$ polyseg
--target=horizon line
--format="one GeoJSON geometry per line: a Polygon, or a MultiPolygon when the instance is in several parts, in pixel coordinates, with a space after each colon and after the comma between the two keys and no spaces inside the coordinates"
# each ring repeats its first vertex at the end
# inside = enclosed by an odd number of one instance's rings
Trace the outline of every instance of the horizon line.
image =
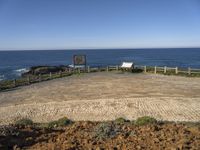
{"type": "Polygon", "coordinates": [[[63,49],[65,48],[57,49],[59,48],[51,49],[11,49],[3,50],[5,49],[0,49],[0,51],[43,51],[48,50],[46,51],[61,50],[70,50],[68,51],[73,50],[115,50],[126,49],[130,49],[128,50],[135,49],[135,50],[139,49],[137,50],[142,49],[186,49],[191,48],[196,49],[200,48],[200,46],[198,47],[194,47],[190,46],[192,47],[154,47],[150,48],[146,47],[142,48],[122,48],[124,47],[120,48],[119,47],[117,48],[69,48],[63,49]]]}

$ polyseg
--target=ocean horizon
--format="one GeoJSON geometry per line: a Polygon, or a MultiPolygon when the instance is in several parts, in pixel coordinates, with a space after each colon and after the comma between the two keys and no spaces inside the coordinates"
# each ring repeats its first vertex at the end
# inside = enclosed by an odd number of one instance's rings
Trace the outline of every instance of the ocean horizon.
{"type": "Polygon", "coordinates": [[[116,65],[120,65],[124,61],[130,61],[137,65],[158,66],[163,66],[185,68],[189,67],[194,68],[200,68],[200,48],[155,48],[133,49],[126,48],[124,49],[95,49],[61,50],[20,50],[4,51],[0,51],[0,80],[12,79],[19,78],[23,72],[26,72],[29,68],[33,66],[44,65],[68,65],[72,64],[73,55],[82,54],[86,55],[87,59],[87,65],[96,67],[99,66],[116,65]]]}

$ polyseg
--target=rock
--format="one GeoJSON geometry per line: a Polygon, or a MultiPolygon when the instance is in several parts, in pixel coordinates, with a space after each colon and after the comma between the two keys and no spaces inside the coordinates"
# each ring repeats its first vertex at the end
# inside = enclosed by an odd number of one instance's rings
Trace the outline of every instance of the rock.
{"type": "Polygon", "coordinates": [[[177,147],[180,149],[183,149],[183,144],[179,144],[177,147]]]}
{"type": "Polygon", "coordinates": [[[116,147],[114,147],[113,150],[118,150],[118,148],[116,147]]]}
{"type": "Polygon", "coordinates": [[[183,134],[190,134],[190,131],[188,130],[184,130],[183,134]]]}
{"type": "Polygon", "coordinates": [[[22,78],[23,77],[31,75],[48,74],[51,73],[49,72],[54,73],[58,72],[62,71],[62,72],[67,70],[69,67],[67,66],[33,66],[33,68],[32,66],[28,72],[22,74],[22,78]]]}
{"type": "Polygon", "coordinates": [[[130,132],[129,136],[136,136],[136,132],[134,130],[130,132]]]}
{"type": "Polygon", "coordinates": [[[155,126],[152,127],[152,131],[159,131],[161,129],[159,127],[155,125],[155,126]]]}
{"type": "Polygon", "coordinates": [[[191,146],[188,145],[184,145],[183,149],[191,149],[191,146]]]}
{"type": "Polygon", "coordinates": [[[137,149],[141,149],[143,148],[139,145],[137,145],[136,147],[137,149]]]}
{"type": "Polygon", "coordinates": [[[154,138],[154,142],[157,143],[159,143],[160,140],[158,138],[154,138]]]}
{"type": "Polygon", "coordinates": [[[187,140],[183,143],[186,145],[190,145],[191,141],[187,140]]]}
{"type": "Polygon", "coordinates": [[[28,137],[24,140],[29,141],[33,140],[33,138],[32,137],[28,137]]]}
{"type": "Polygon", "coordinates": [[[96,145],[97,143],[98,142],[94,141],[93,140],[92,145],[96,145]]]}
{"type": "Polygon", "coordinates": [[[19,150],[20,148],[19,149],[18,145],[14,145],[13,148],[13,150],[19,150]]]}
{"type": "Polygon", "coordinates": [[[96,150],[104,150],[104,148],[98,147],[97,146],[96,150]]]}

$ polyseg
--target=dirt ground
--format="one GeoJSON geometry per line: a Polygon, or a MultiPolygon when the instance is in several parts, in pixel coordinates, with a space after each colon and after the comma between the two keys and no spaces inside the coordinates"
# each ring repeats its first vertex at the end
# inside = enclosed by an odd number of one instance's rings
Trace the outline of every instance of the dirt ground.
{"type": "Polygon", "coordinates": [[[20,87],[16,89],[0,93],[0,124],[6,124],[11,123],[17,119],[27,117],[39,122],[44,122],[54,120],[64,116],[68,117],[75,120],[89,120],[93,121],[110,120],[114,119],[118,117],[123,117],[129,119],[133,119],[145,115],[152,116],[160,120],[179,121],[200,121],[200,78],[194,78],[148,74],[138,74],[115,72],[103,73],[95,73],[76,75],[70,77],[62,78],[40,83],[38,83],[28,86],[20,87]]]}
{"type": "MultiPolygon", "coordinates": [[[[148,150],[167,149],[185,150],[189,149],[198,150],[200,149],[200,128],[197,126],[188,126],[181,124],[169,123],[159,124],[140,126],[136,126],[130,123],[117,124],[113,122],[99,122],[76,122],[66,127],[55,129],[49,130],[51,129],[36,128],[29,126],[14,126],[9,128],[11,132],[4,136],[0,136],[0,149],[12,149],[16,150],[23,149],[48,150],[89,150],[103,150],[107,149],[112,150],[124,150],[143,149],[148,150]]],[[[5,132],[8,128],[4,127],[5,132]]]]}

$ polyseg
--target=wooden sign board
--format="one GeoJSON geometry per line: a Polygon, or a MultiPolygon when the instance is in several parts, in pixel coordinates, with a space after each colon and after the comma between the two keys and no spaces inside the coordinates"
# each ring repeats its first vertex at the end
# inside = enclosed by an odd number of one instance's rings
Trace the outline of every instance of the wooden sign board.
{"type": "Polygon", "coordinates": [[[75,55],[74,54],[73,59],[74,66],[78,65],[82,65],[86,66],[86,55],[75,55]]]}

